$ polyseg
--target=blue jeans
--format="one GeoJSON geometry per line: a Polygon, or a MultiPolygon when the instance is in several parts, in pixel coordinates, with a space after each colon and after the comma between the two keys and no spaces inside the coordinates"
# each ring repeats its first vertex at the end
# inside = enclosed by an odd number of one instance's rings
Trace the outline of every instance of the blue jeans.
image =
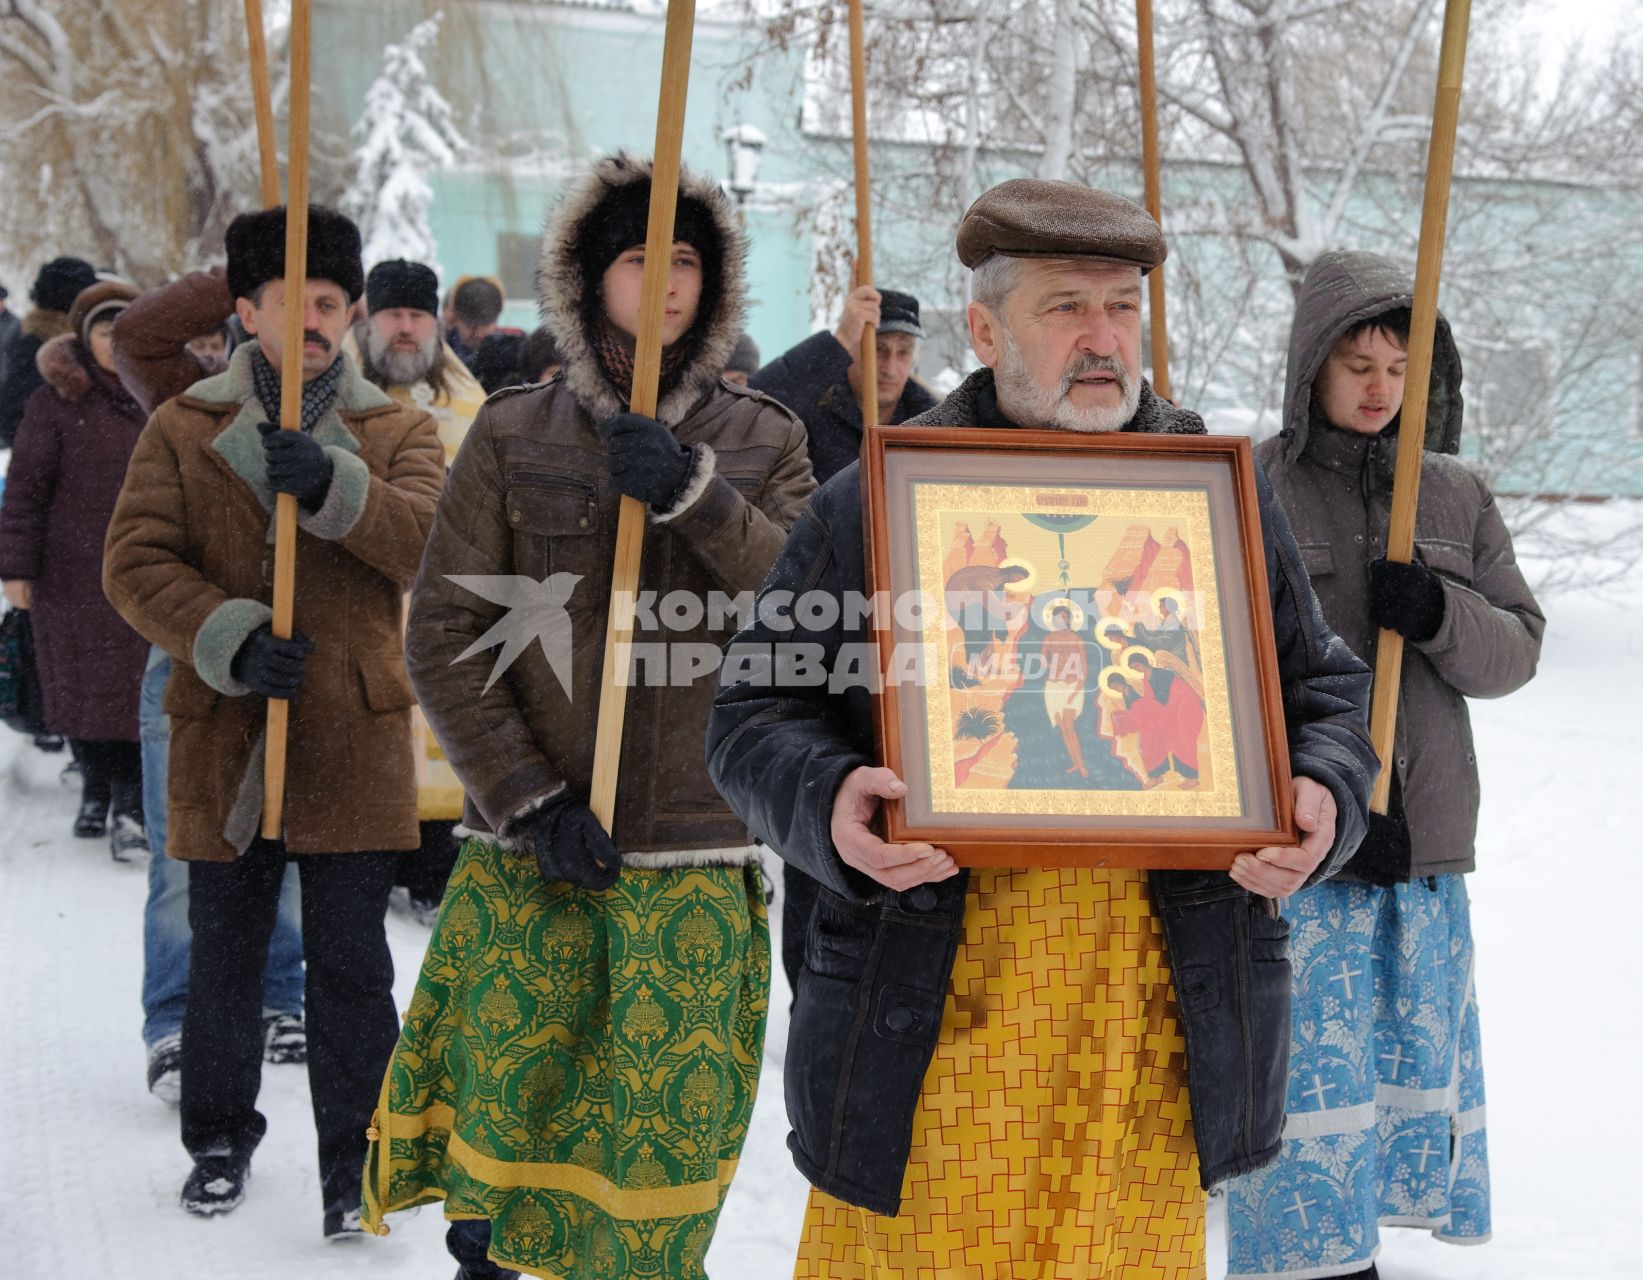
{"type": "MultiPolygon", "coordinates": [[[[162,649],[152,648],[141,691],[140,724],[145,828],[150,849],[149,886],[144,918],[143,1037],[147,1047],[181,1031],[187,1000],[191,935],[188,918],[188,863],[165,857],[169,724],[161,708],[171,662],[162,649]]],[[[298,874],[294,862],[286,867],[264,979],[264,1010],[302,1016],[304,987],[298,874]]]]}

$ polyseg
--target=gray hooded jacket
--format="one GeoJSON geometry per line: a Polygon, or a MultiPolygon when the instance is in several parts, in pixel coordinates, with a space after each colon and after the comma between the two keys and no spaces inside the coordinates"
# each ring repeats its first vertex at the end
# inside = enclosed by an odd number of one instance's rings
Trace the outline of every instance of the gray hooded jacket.
{"type": "MultiPolygon", "coordinates": [[[[1442,626],[1429,641],[1405,644],[1392,766],[1410,834],[1413,876],[1472,871],[1480,790],[1466,697],[1496,697],[1512,692],[1534,675],[1545,620],[1516,563],[1511,539],[1487,484],[1457,457],[1462,419],[1461,362],[1446,320],[1438,321],[1416,528],[1416,552],[1441,579],[1446,603],[1442,626]]],[[[1397,419],[1376,436],[1332,428],[1313,407],[1313,385],[1333,345],[1356,323],[1412,303],[1413,283],[1394,263],[1368,253],[1332,252],[1319,257],[1305,278],[1291,334],[1283,432],[1255,449],[1293,528],[1309,576],[1331,627],[1372,667],[1379,638],[1368,609],[1369,562],[1384,555],[1397,446],[1397,419]]]]}

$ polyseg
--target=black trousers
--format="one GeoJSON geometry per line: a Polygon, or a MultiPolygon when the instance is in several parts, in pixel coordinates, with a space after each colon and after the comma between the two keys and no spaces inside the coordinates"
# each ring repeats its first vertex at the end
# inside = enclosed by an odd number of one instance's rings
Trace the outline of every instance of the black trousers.
{"type": "Polygon", "coordinates": [[[816,881],[792,865],[783,863],[782,947],[782,964],[788,980],[791,1001],[796,992],[799,975],[804,959],[807,932],[818,894],[819,885],[816,881]]]}
{"type": "Polygon", "coordinates": [[[106,810],[111,804],[115,815],[125,814],[141,820],[141,761],[140,744],[133,741],[72,739],[69,744],[82,769],[82,800],[100,803],[106,810]]]}
{"type": "Polygon", "coordinates": [[[398,854],[395,883],[406,886],[413,903],[436,906],[440,905],[461,844],[454,836],[455,821],[439,820],[425,820],[420,823],[421,846],[417,849],[398,854]]]}
{"type": "Polygon", "coordinates": [[[463,1268],[464,1280],[494,1280],[519,1274],[503,1268],[489,1259],[488,1253],[491,1237],[491,1222],[484,1219],[465,1219],[452,1222],[447,1232],[446,1241],[448,1251],[463,1268]]]}
{"type": "MultiPolygon", "coordinates": [[[[319,1168],[324,1209],[358,1207],[369,1124],[400,1025],[392,996],[393,966],[383,923],[398,853],[370,852],[294,856],[300,874],[309,1078],[318,1140],[319,1168]]],[[[266,1119],[255,1109],[262,1069],[262,999],[264,972],[287,854],[282,842],[257,839],[235,863],[189,863],[189,919],[192,932],[188,1000],[182,1031],[182,1141],[194,1158],[224,1148],[248,1156],[266,1131],[266,1119]]]]}

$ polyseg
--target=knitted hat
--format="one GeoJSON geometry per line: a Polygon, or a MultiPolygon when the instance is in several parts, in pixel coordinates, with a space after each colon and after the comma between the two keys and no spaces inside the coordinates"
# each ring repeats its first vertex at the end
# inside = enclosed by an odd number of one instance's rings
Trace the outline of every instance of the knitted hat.
{"type": "Polygon", "coordinates": [[[551,366],[561,365],[563,361],[552,333],[543,325],[530,333],[522,346],[519,359],[521,376],[530,380],[538,378],[543,371],[551,366]]]}
{"type": "Polygon", "coordinates": [[[742,332],[724,369],[728,372],[740,372],[750,375],[758,371],[761,363],[759,349],[749,334],[742,332]]]}
{"type": "Polygon", "coordinates": [[[125,309],[139,294],[139,290],[128,282],[110,280],[98,282],[80,292],[75,298],[68,311],[69,325],[81,342],[89,346],[89,334],[92,326],[101,320],[111,319],[125,309]]]}
{"type": "Polygon", "coordinates": [[[887,289],[881,291],[881,321],[877,328],[877,333],[906,333],[920,339],[926,337],[920,322],[919,301],[911,294],[887,289]]]}
{"type": "Polygon", "coordinates": [[[79,293],[97,283],[96,272],[90,263],[75,257],[62,256],[52,260],[40,268],[32,287],[31,298],[35,305],[43,310],[66,312],[70,309],[79,293]]]}
{"type": "MultiPolygon", "coordinates": [[[[286,207],[282,206],[237,216],[226,231],[227,283],[233,298],[249,297],[270,280],[285,278],[286,207]]],[[[364,292],[361,237],[357,226],[345,215],[321,206],[309,205],[306,278],[328,280],[342,288],[352,303],[364,292]]]]}
{"type": "Polygon", "coordinates": [[[366,280],[367,311],[373,315],[382,310],[404,308],[436,314],[439,306],[437,277],[429,266],[403,259],[381,261],[372,268],[366,280]]]}
{"type": "MultiPolygon", "coordinates": [[[[622,252],[647,241],[650,188],[649,178],[610,187],[593,214],[582,221],[575,251],[587,279],[597,281],[622,252]]],[[[677,199],[673,240],[690,244],[702,255],[707,272],[713,271],[722,259],[723,247],[713,218],[705,206],[691,196],[681,195],[677,199]]]]}

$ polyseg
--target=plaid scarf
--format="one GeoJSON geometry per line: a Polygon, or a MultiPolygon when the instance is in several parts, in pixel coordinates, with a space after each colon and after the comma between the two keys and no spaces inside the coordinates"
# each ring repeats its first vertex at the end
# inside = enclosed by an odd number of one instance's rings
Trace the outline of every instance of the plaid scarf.
{"type": "MultiPolygon", "coordinates": [[[[603,373],[612,386],[624,400],[631,402],[636,355],[606,321],[595,325],[593,336],[594,353],[603,373]]],[[[672,390],[683,370],[690,344],[682,339],[663,351],[658,400],[672,390]]]]}
{"type": "MultiPolygon", "coordinates": [[[[339,356],[324,373],[302,385],[301,428],[310,432],[325,413],[332,407],[338,393],[344,361],[339,356]]],[[[280,423],[281,375],[267,360],[260,347],[256,344],[251,351],[251,371],[255,392],[270,422],[280,423]]]]}

